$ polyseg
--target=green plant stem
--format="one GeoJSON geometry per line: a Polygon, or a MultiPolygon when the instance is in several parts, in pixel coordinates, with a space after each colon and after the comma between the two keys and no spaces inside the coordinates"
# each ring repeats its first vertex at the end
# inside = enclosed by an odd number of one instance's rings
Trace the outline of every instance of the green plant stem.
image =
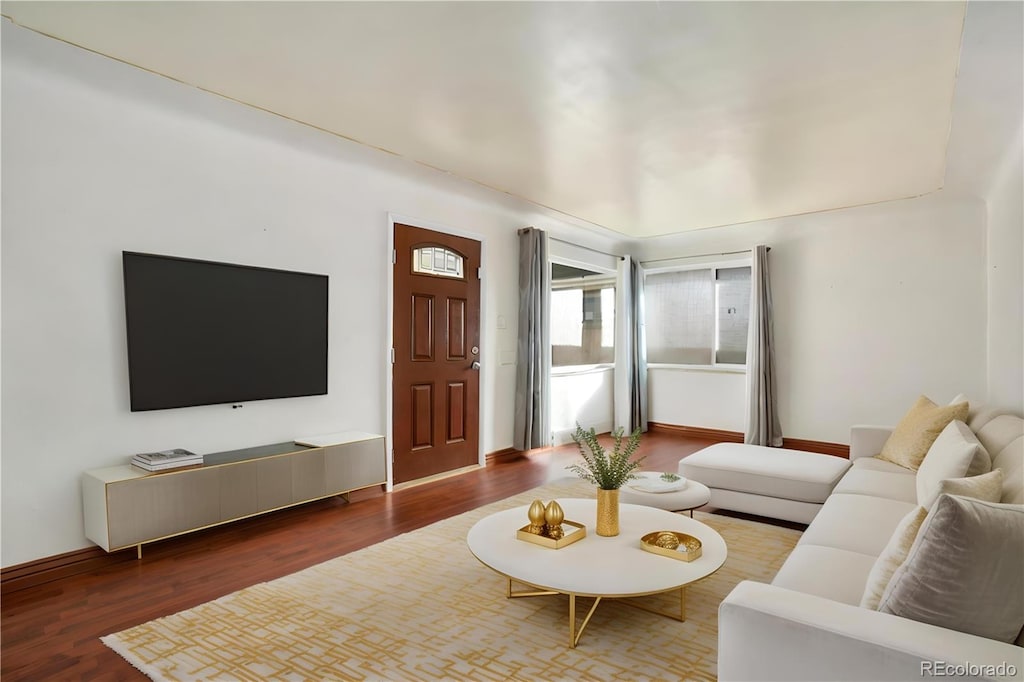
{"type": "Polygon", "coordinates": [[[566,467],[582,478],[605,490],[617,490],[629,480],[637,478],[635,472],[641,465],[645,457],[633,459],[633,455],[639,447],[641,430],[636,428],[623,447],[623,428],[616,429],[612,434],[613,448],[610,454],[601,444],[594,429],[584,430],[578,423],[572,435],[582,458],[582,463],[575,463],[566,467]]]}

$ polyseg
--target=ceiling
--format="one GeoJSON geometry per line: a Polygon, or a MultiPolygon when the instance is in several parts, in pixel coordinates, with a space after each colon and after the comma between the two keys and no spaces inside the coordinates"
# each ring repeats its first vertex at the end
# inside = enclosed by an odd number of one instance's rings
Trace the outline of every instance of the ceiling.
{"type": "Polygon", "coordinates": [[[635,238],[639,238],[916,196],[942,188],[965,10],[964,2],[508,2],[3,2],[2,13],[16,23],[183,82],[389,152],[635,238]]]}

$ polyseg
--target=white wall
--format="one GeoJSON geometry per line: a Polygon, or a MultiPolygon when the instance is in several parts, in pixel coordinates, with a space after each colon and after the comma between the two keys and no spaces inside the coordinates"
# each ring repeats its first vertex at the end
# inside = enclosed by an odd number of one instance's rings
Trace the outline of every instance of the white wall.
{"type": "Polygon", "coordinates": [[[577,423],[585,429],[594,428],[597,433],[610,432],[613,427],[613,407],[614,367],[556,368],[551,377],[551,427],[553,434],[553,444],[558,445],[572,441],[571,435],[577,423]]]}
{"type": "Polygon", "coordinates": [[[1004,160],[997,173],[987,197],[988,241],[987,247],[988,319],[988,403],[1024,415],[1024,195],[1024,181],[1022,137],[1019,129],[1016,138],[1008,147],[1004,160]]]}
{"type": "MultiPolygon", "coordinates": [[[[638,255],[643,260],[683,255],[728,252],[764,243],[772,247],[770,263],[774,308],[780,415],[784,436],[845,444],[851,423],[895,423],[921,393],[945,402],[961,391],[978,396],[985,394],[986,341],[985,208],[979,200],[953,200],[938,193],[924,198],[702,231],[641,242],[638,255]]],[[[658,371],[652,376],[650,392],[652,420],[741,431],[744,393],[738,390],[736,376],[658,371]],[[709,414],[708,401],[715,401],[715,415],[709,414]]]]}
{"type": "Polygon", "coordinates": [[[2,29],[2,192],[2,565],[7,566],[88,546],[83,534],[79,477],[82,470],[124,462],[134,452],[179,446],[205,453],[348,429],[384,432],[389,212],[481,235],[485,241],[481,449],[489,453],[511,445],[514,365],[496,361],[515,351],[517,298],[517,228],[530,224],[604,247],[608,239],[500,194],[153,75],[11,25],[5,19],[2,29]],[[120,252],[125,249],[324,273],[330,275],[329,362],[328,395],[247,403],[244,409],[210,406],[142,413],[129,412],[120,252]]]}
{"type": "Polygon", "coordinates": [[[649,422],[740,432],[745,431],[746,410],[745,406],[746,374],[737,371],[682,368],[651,367],[648,372],[648,394],[649,422]]]}

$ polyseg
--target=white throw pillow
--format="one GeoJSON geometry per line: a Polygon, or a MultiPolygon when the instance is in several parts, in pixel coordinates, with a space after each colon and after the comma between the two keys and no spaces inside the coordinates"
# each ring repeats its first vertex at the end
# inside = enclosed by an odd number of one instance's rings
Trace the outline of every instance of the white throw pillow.
{"type": "Polygon", "coordinates": [[[991,460],[987,452],[967,425],[959,420],[953,420],[945,427],[931,445],[916,474],[917,501],[920,506],[926,509],[930,508],[939,494],[939,484],[946,479],[954,479],[987,472],[991,465],[991,460]]]}
{"type": "Polygon", "coordinates": [[[988,502],[945,494],[940,496],[926,518],[905,562],[896,570],[881,600],[879,611],[947,628],[1005,642],[1013,642],[1024,625],[1024,573],[1021,569],[1021,558],[1024,554],[1024,506],[988,502]]]}
{"type": "MultiPolygon", "coordinates": [[[[860,606],[868,609],[877,610],[882,597],[895,571],[904,563],[926,517],[929,510],[922,507],[918,507],[906,515],[897,526],[887,545],[877,559],[869,574],[860,606]]],[[[938,487],[938,494],[951,494],[991,502],[1000,502],[1002,491],[1003,472],[1000,468],[987,473],[972,477],[948,479],[941,481],[938,487]]]]}
{"type": "Polygon", "coordinates": [[[921,507],[917,507],[906,515],[897,526],[885,548],[876,560],[869,574],[860,606],[872,610],[877,610],[882,597],[893,575],[906,559],[928,511],[921,507]]]}

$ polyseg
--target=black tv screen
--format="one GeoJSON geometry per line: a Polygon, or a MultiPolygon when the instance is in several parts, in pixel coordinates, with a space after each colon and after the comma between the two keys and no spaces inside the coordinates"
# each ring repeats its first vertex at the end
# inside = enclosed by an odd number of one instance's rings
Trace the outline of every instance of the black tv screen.
{"type": "Polygon", "coordinates": [[[327,394],[328,276],[322,275],[123,251],[123,266],[131,411],[138,411],[327,394]]]}

